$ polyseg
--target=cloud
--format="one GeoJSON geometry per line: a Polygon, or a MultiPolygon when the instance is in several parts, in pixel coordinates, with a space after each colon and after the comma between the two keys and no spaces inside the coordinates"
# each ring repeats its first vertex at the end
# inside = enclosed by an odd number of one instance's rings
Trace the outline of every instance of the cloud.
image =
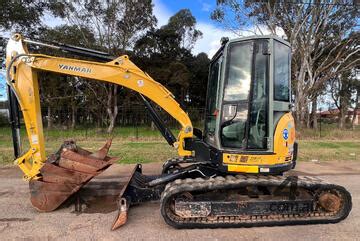
{"type": "Polygon", "coordinates": [[[199,22],[196,27],[200,30],[203,34],[202,38],[197,41],[192,51],[194,55],[203,52],[207,53],[210,59],[211,58],[221,46],[220,41],[220,39],[223,37],[235,38],[237,36],[231,31],[230,31],[219,28],[212,24],[201,22],[199,22]]]}
{"type": "Polygon", "coordinates": [[[48,10],[42,17],[41,19],[43,23],[49,27],[53,28],[61,25],[66,24],[66,22],[65,20],[60,18],[61,17],[56,17],[52,15],[48,10]]]}
{"type": "MultiPolygon", "coordinates": [[[[259,26],[260,31],[254,27],[249,28],[248,31],[242,30],[244,31],[237,31],[236,33],[233,31],[218,27],[214,24],[203,22],[199,22],[196,27],[203,33],[203,37],[197,41],[192,51],[194,55],[202,52],[208,53],[209,58],[211,58],[221,46],[220,41],[222,37],[229,37],[230,39],[248,36],[259,35],[267,35],[271,34],[266,26],[259,26]]],[[[283,29],[277,27],[276,31],[277,35],[284,38],[285,36],[283,29]]]]}
{"type": "Polygon", "coordinates": [[[209,12],[211,8],[211,5],[207,3],[202,3],[202,9],[200,10],[207,12],[209,12]]]}
{"type": "Polygon", "coordinates": [[[173,13],[159,0],[154,0],[153,14],[155,15],[158,21],[157,26],[158,27],[160,27],[167,24],[169,19],[174,13],[173,13]]]}

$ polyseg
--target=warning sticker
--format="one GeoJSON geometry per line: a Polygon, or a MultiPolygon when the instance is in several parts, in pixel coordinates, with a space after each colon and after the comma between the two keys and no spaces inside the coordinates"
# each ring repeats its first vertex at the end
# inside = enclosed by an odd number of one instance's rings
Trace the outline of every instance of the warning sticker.
{"type": "Polygon", "coordinates": [[[33,135],[31,136],[32,144],[38,144],[38,136],[37,135],[33,135]]]}

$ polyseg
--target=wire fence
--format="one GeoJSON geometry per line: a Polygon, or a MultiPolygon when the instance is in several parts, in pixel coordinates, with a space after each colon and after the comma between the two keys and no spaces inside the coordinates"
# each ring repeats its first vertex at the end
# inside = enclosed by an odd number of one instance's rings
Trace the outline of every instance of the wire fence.
{"type": "MultiPolygon", "coordinates": [[[[49,129],[67,130],[74,129],[102,129],[106,130],[108,128],[110,121],[106,109],[99,109],[79,107],[61,106],[45,107],[41,109],[42,119],[44,128],[49,129]]],[[[137,135],[141,135],[142,127],[150,127],[154,128],[154,125],[150,116],[143,105],[135,104],[134,105],[120,106],[118,108],[118,112],[115,123],[115,127],[131,127],[137,129],[138,126],[140,131],[137,135]]],[[[186,110],[194,126],[201,126],[205,116],[205,112],[204,108],[200,108],[188,107],[186,110]]],[[[170,115],[160,108],[156,108],[156,110],[168,128],[179,128],[179,123],[170,115]]],[[[5,104],[0,110],[0,126],[9,126],[8,113],[5,104]]]]}

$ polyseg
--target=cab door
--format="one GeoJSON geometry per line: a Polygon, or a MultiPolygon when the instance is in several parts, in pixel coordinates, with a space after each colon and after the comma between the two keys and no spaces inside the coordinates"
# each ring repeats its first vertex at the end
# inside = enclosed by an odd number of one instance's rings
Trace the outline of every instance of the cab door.
{"type": "Polygon", "coordinates": [[[216,144],[216,133],[217,129],[216,127],[217,123],[217,119],[219,116],[219,101],[220,95],[219,90],[220,84],[220,80],[222,61],[222,55],[218,56],[210,65],[209,72],[209,79],[207,89],[206,107],[205,114],[205,119],[204,138],[205,142],[213,146],[217,145],[216,144]]]}

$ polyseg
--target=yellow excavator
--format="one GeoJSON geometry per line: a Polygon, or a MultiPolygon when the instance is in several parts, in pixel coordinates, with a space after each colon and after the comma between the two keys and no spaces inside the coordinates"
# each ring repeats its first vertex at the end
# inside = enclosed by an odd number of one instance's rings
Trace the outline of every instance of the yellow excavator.
{"type": "Polygon", "coordinates": [[[40,211],[53,211],[94,177],[110,166],[117,159],[107,156],[111,141],[107,142],[99,151],[93,153],[81,148],[73,141],[66,141],[55,154],[46,156],[40,105],[38,75],[45,71],[74,76],[120,85],[138,93],[153,121],[168,143],[178,151],[179,157],[164,162],[161,174],[153,176],[144,175],[140,164],[136,165],[128,181],[121,191],[119,198],[119,213],[112,226],[113,230],[126,223],[129,206],[147,201],[160,200],[161,213],[166,223],[177,228],[245,227],[302,224],[333,223],[344,220],[352,209],[351,194],[342,186],[327,183],[315,177],[287,176],[281,174],[295,167],[298,147],[295,138],[295,126],[291,111],[291,49],[289,43],[275,36],[257,36],[231,40],[223,38],[221,47],[210,62],[207,92],[205,122],[203,131],[194,128],[188,115],[177,102],[172,93],[129,60],[126,55],[115,58],[99,51],[66,45],[35,41],[24,38],[19,34],[14,34],[8,41],[6,52],[6,62],[10,112],[16,165],[23,171],[25,180],[29,181],[32,205],[40,211]],[[30,53],[27,48],[29,44],[51,48],[83,56],[94,61],[67,58],[30,53]],[[179,122],[182,128],[176,138],[166,126],[153,105],[158,105],[179,122]],[[28,151],[22,153],[20,149],[20,110],[24,120],[30,147],[28,151]]]}

